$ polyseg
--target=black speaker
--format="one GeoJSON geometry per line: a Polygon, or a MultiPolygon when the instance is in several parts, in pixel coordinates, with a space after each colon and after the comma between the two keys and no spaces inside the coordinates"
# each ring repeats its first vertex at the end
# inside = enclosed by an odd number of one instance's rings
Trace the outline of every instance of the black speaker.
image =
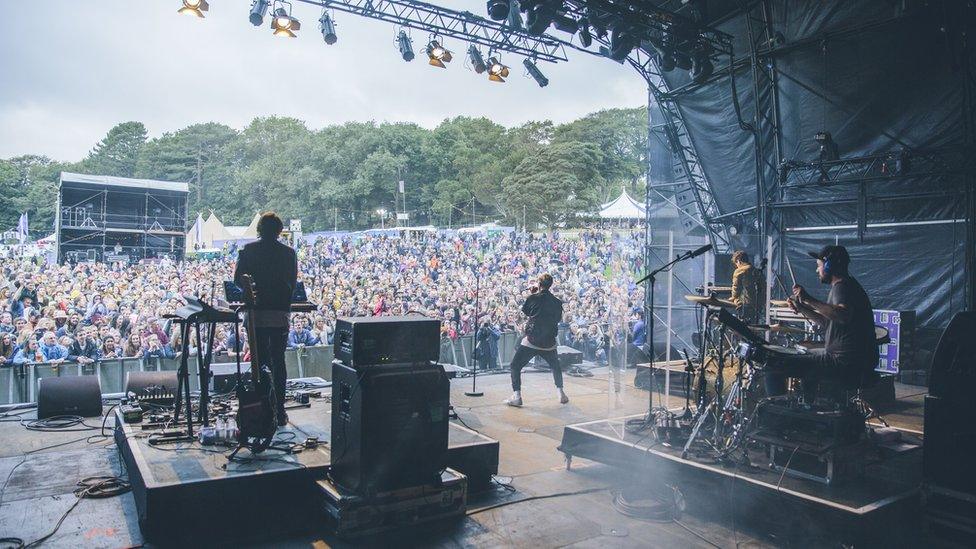
{"type": "Polygon", "coordinates": [[[976,453],[976,403],[971,395],[972,387],[976,386],[976,356],[972,351],[972,343],[976,338],[976,312],[964,312],[956,315],[945,329],[934,354],[929,380],[929,394],[925,397],[924,420],[923,474],[925,482],[960,492],[976,495],[976,470],[973,466],[973,457],[976,453]]]}
{"type": "Polygon", "coordinates": [[[173,401],[178,387],[177,371],[167,371],[127,372],[124,390],[126,394],[133,393],[140,399],[149,398],[160,401],[173,401]]]}
{"type": "Polygon", "coordinates": [[[334,360],[332,378],[331,474],[333,482],[345,490],[360,495],[371,495],[395,489],[424,485],[436,482],[447,463],[449,397],[450,382],[440,365],[406,366],[378,366],[355,369],[334,360]]]}
{"type": "Polygon", "coordinates": [[[100,385],[98,376],[79,376],[42,378],[38,380],[37,417],[43,419],[58,416],[67,416],[96,417],[102,415],[102,401],[100,385]]]}
{"type": "Polygon", "coordinates": [[[348,366],[360,367],[381,364],[437,362],[439,358],[441,320],[420,316],[378,316],[376,317],[344,317],[337,319],[334,340],[334,349],[335,357],[348,366]]]}

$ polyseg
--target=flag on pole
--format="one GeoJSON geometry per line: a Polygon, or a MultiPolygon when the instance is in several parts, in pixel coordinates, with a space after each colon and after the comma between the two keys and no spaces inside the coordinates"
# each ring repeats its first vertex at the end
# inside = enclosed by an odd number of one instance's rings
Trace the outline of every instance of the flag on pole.
{"type": "Polygon", "coordinates": [[[28,231],[29,227],[28,216],[26,212],[20,216],[17,228],[17,233],[19,244],[23,245],[27,241],[28,237],[28,231]]]}
{"type": "Polygon", "coordinates": [[[405,189],[404,182],[403,180],[399,180],[398,183],[398,187],[399,193],[403,194],[405,193],[405,189]]]}

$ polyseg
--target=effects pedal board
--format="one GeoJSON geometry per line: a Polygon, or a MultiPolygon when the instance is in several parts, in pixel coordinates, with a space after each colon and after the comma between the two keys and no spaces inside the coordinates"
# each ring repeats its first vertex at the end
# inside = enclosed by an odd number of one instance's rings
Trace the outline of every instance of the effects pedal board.
{"type": "Polygon", "coordinates": [[[143,408],[137,403],[131,403],[121,404],[119,407],[124,423],[140,423],[143,419],[143,408]]]}

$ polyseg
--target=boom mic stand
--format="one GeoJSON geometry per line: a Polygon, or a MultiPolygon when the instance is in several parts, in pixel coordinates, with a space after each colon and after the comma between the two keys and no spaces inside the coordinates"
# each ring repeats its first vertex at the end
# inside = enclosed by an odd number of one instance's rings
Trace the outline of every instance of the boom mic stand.
{"type": "Polygon", "coordinates": [[[656,275],[668,271],[679,262],[696,257],[710,250],[713,246],[709,244],[687,252],[677,255],[674,260],[651,272],[637,281],[636,286],[649,281],[645,286],[645,295],[649,295],[650,303],[645,322],[647,334],[646,344],[648,347],[647,354],[649,358],[648,379],[649,398],[647,419],[650,425],[653,417],[653,365],[655,357],[654,342],[654,327],[655,323],[654,310],[654,291],[656,280],[656,275]]]}
{"type": "Polygon", "coordinates": [[[484,395],[483,391],[478,391],[476,387],[477,373],[478,368],[477,353],[479,332],[480,296],[480,265],[476,265],[474,270],[476,281],[474,320],[474,329],[472,341],[472,350],[471,355],[473,368],[472,385],[471,390],[464,393],[467,397],[480,397],[484,395]]]}

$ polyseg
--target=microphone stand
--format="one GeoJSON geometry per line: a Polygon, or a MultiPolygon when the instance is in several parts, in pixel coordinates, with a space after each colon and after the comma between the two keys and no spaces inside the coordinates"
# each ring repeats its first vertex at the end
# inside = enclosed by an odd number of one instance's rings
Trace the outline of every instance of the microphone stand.
{"type": "Polygon", "coordinates": [[[478,391],[476,387],[477,373],[478,369],[477,354],[479,331],[479,316],[480,312],[479,308],[480,286],[480,276],[479,265],[474,268],[476,282],[475,305],[474,315],[475,319],[474,324],[474,329],[472,341],[472,351],[471,355],[473,368],[472,385],[471,390],[464,393],[467,397],[480,397],[484,395],[483,391],[478,391]]]}
{"type": "Polygon", "coordinates": [[[648,274],[636,282],[636,286],[649,281],[645,288],[645,294],[649,296],[650,305],[645,324],[647,335],[645,344],[647,348],[646,352],[649,358],[648,381],[649,400],[647,422],[651,423],[653,416],[653,395],[654,391],[653,382],[653,373],[655,357],[654,350],[654,327],[655,323],[654,310],[654,291],[656,280],[656,275],[669,270],[676,264],[687,259],[696,257],[696,249],[677,255],[673,260],[648,274]]]}

